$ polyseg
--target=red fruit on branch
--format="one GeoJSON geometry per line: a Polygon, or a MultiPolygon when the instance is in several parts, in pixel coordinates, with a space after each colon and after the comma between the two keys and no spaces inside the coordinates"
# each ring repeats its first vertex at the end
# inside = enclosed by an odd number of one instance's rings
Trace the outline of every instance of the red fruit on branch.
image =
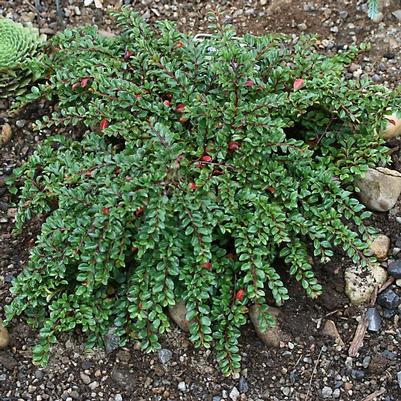
{"type": "Polygon", "coordinates": [[[212,268],[212,266],[211,262],[207,262],[203,263],[202,267],[208,270],[211,270],[212,268]]]}
{"type": "Polygon", "coordinates": [[[184,45],[180,40],[175,46],[176,48],[180,48],[184,47],[184,45]]]}
{"type": "Polygon", "coordinates": [[[183,113],[185,108],[185,105],[183,104],[179,104],[176,108],[176,112],[179,113],[183,113]]]}
{"type": "Polygon", "coordinates": [[[236,294],[235,299],[239,301],[242,301],[244,297],[245,294],[243,289],[239,289],[236,294]]]}
{"type": "Polygon", "coordinates": [[[103,120],[102,118],[100,125],[100,129],[103,130],[106,128],[107,128],[108,124],[108,120],[104,118],[103,120]]]}
{"type": "Polygon", "coordinates": [[[254,86],[254,82],[252,80],[248,79],[245,83],[245,86],[248,87],[252,87],[254,86]]]}
{"type": "Polygon", "coordinates": [[[229,152],[234,152],[239,149],[240,145],[240,143],[235,141],[231,141],[233,142],[229,142],[228,147],[229,152]]]}
{"type": "Polygon", "coordinates": [[[81,81],[81,87],[84,88],[87,86],[89,79],[90,78],[83,78],[81,81]]]}
{"type": "Polygon", "coordinates": [[[171,100],[173,98],[173,94],[172,93],[168,93],[164,95],[164,97],[171,100]]]}
{"type": "Polygon", "coordinates": [[[162,103],[167,107],[171,107],[171,102],[167,100],[166,100],[162,103]]]}
{"type": "Polygon", "coordinates": [[[188,118],[182,116],[181,118],[180,116],[179,122],[183,124],[185,124],[188,120],[188,118]]]}
{"type": "Polygon", "coordinates": [[[139,99],[143,96],[139,93],[138,93],[134,95],[136,96],[135,97],[138,99],[139,99]]]}
{"type": "Polygon", "coordinates": [[[74,83],[71,87],[72,91],[73,90],[77,89],[80,85],[80,83],[78,82],[76,83],[74,83]]]}
{"type": "Polygon", "coordinates": [[[206,162],[210,162],[212,161],[212,157],[208,155],[205,155],[201,157],[201,160],[206,162]]]}
{"type": "Polygon", "coordinates": [[[294,81],[293,88],[295,90],[297,90],[301,88],[304,84],[304,80],[302,79],[297,79],[294,81]]]}
{"type": "Polygon", "coordinates": [[[273,194],[276,192],[275,188],[274,188],[270,186],[270,187],[267,188],[267,191],[273,194]]]}
{"type": "Polygon", "coordinates": [[[109,212],[110,212],[108,207],[104,207],[102,210],[103,214],[107,216],[108,214],[109,216],[109,212]]]}
{"type": "Polygon", "coordinates": [[[196,163],[196,168],[202,169],[206,167],[206,164],[204,163],[196,163]]]}
{"type": "Polygon", "coordinates": [[[192,183],[189,183],[189,189],[194,190],[198,189],[197,188],[197,186],[194,182],[190,182],[192,183]]]}

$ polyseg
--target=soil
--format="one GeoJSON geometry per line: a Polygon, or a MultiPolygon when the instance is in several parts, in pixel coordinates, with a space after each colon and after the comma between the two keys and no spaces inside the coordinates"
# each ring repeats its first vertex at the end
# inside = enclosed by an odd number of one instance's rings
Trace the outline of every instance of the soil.
{"type": "MultiPolygon", "coordinates": [[[[309,299],[295,282],[287,282],[291,299],[283,306],[280,321],[281,328],[291,335],[291,342],[284,342],[275,350],[260,343],[251,325],[244,327],[241,343],[242,369],[240,376],[228,379],[221,376],[210,351],[194,349],[183,332],[176,328],[163,338],[163,348],[172,351],[171,359],[164,363],[158,354],[147,355],[131,346],[108,355],[103,350],[85,351],[80,332],[64,336],[52,351],[49,364],[45,369],[39,369],[31,363],[31,348],[38,334],[21,319],[14,322],[10,328],[11,346],[0,352],[0,400],[133,400],[198,400],[217,401],[222,398],[253,401],[264,400],[305,400],[336,399],[346,401],[362,401],[371,394],[383,390],[376,400],[401,401],[401,389],[397,381],[397,373],[401,368],[399,314],[384,320],[380,333],[367,333],[357,358],[348,358],[348,349],[364,309],[350,306],[344,292],[343,272],[349,263],[339,249],[334,259],[326,266],[317,266],[317,275],[326,290],[317,303],[309,299]],[[345,345],[337,345],[333,339],[322,336],[321,329],[327,319],[333,320],[345,345]],[[235,398],[234,386],[241,395],[235,398]]],[[[401,24],[391,12],[401,8],[401,1],[388,1],[383,10],[383,20],[377,23],[367,19],[365,2],[348,0],[308,1],[292,0],[270,1],[223,1],[216,3],[241,34],[249,32],[259,34],[273,32],[319,34],[322,50],[330,54],[340,51],[355,42],[369,41],[373,43],[371,51],[363,56],[347,74],[347,78],[353,79],[365,74],[390,87],[399,85],[401,24]]],[[[9,121],[13,131],[13,139],[0,150],[0,317],[11,298],[9,290],[12,280],[23,268],[40,227],[40,221],[32,221],[20,236],[13,236],[14,199],[5,187],[4,180],[14,168],[24,162],[49,132],[33,132],[31,123],[47,110],[45,105],[38,104],[13,117],[8,114],[9,103],[0,101],[0,125],[9,121]]],[[[41,10],[38,14],[32,2],[18,0],[0,1],[0,14],[24,23],[31,23],[49,36],[66,26],[96,24],[105,31],[112,31],[113,25],[105,10],[120,1],[97,1],[86,7],[78,0],[62,1],[63,18],[57,18],[55,1],[41,1],[41,10]]],[[[195,33],[207,31],[207,15],[209,3],[201,0],[189,1],[141,0],[143,1],[123,1],[152,21],[164,18],[175,19],[181,29],[195,33]]],[[[397,216],[401,216],[401,204],[399,203],[388,213],[374,214],[371,223],[391,239],[391,251],[395,255],[401,239],[397,216]]],[[[399,152],[395,150],[392,167],[400,171],[399,152]]],[[[388,144],[394,148],[401,145],[398,140],[388,144]]]]}

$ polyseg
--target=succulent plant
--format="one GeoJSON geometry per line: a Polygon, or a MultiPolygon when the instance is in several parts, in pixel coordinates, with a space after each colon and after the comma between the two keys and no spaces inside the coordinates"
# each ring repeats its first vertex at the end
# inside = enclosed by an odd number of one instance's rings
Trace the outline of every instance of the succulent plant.
{"type": "Polygon", "coordinates": [[[0,17],[0,98],[19,95],[23,93],[28,85],[35,79],[35,73],[30,64],[33,58],[37,56],[40,48],[43,41],[36,29],[28,28],[7,18],[0,17]]]}

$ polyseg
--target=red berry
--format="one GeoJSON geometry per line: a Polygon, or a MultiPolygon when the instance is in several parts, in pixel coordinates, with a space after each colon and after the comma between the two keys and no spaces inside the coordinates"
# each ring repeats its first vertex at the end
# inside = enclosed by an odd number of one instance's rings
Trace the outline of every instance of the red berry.
{"type": "Polygon", "coordinates": [[[88,177],[92,177],[92,172],[93,171],[89,170],[85,172],[85,176],[88,177]]]}
{"type": "Polygon", "coordinates": [[[294,90],[298,90],[299,89],[303,86],[304,82],[304,80],[302,79],[297,79],[294,81],[293,88],[294,90]]]}
{"type": "Polygon", "coordinates": [[[176,108],[176,112],[179,113],[183,113],[185,108],[185,105],[183,104],[179,104],[176,108]]]}
{"type": "Polygon", "coordinates": [[[134,254],[135,253],[138,251],[138,248],[134,246],[131,248],[131,250],[134,254]]]}
{"type": "Polygon", "coordinates": [[[228,145],[228,149],[230,152],[234,152],[239,149],[240,145],[240,143],[235,141],[231,142],[230,141],[228,145]]]}
{"type": "Polygon", "coordinates": [[[77,89],[80,85],[80,83],[78,82],[76,83],[75,83],[71,86],[72,90],[73,90],[77,89]]]}
{"type": "Polygon", "coordinates": [[[201,160],[206,162],[210,162],[212,161],[212,157],[208,155],[204,155],[206,156],[202,156],[201,160]]]}
{"type": "Polygon", "coordinates": [[[109,216],[109,208],[105,207],[102,209],[103,214],[107,216],[108,214],[109,216]]]}
{"type": "Polygon", "coordinates": [[[224,171],[220,170],[214,170],[212,173],[213,176],[216,176],[224,174],[224,171]]]}
{"type": "Polygon", "coordinates": [[[193,182],[189,183],[189,188],[192,190],[196,190],[197,189],[197,185],[193,182]]]}
{"type": "Polygon", "coordinates": [[[83,78],[81,81],[81,87],[84,88],[87,86],[89,79],[90,78],[83,78]]]}
{"type": "Polygon", "coordinates": [[[188,118],[182,116],[181,118],[180,116],[179,122],[183,124],[187,122],[188,120],[188,118]]]}
{"type": "Polygon", "coordinates": [[[202,169],[206,167],[206,164],[204,163],[196,163],[196,168],[202,169]]]}
{"type": "Polygon", "coordinates": [[[245,86],[248,87],[252,87],[254,86],[254,82],[252,80],[248,79],[245,83],[245,86]]]}
{"type": "Polygon", "coordinates": [[[211,262],[206,262],[204,263],[203,263],[202,267],[208,270],[211,270],[212,266],[211,262]]]}
{"type": "Polygon", "coordinates": [[[139,93],[138,93],[134,95],[136,96],[135,97],[138,99],[139,99],[143,96],[139,93]]]}
{"type": "Polygon", "coordinates": [[[164,95],[164,97],[171,100],[173,98],[173,94],[172,93],[168,93],[164,95]]]}
{"type": "Polygon", "coordinates": [[[135,216],[138,217],[139,217],[144,213],[145,209],[142,207],[140,208],[138,208],[135,212],[135,216]]]}
{"type": "Polygon", "coordinates": [[[106,128],[107,128],[108,124],[108,120],[106,119],[102,119],[100,125],[100,129],[103,130],[106,128]]]}
{"type": "Polygon", "coordinates": [[[236,294],[235,298],[237,299],[235,300],[242,301],[243,299],[245,294],[243,289],[239,289],[236,294]]]}
{"type": "Polygon", "coordinates": [[[167,107],[171,107],[171,105],[170,101],[166,100],[162,103],[167,107]]]}
{"type": "Polygon", "coordinates": [[[177,48],[182,48],[184,45],[180,40],[175,46],[177,48]]]}
{"type": "Polygon", "coordinates": [[[267,192],[268,191],[273,194],[276,192],[275,188],[274,188],[270,186],[270,187],[267,188],[267,192]]]}

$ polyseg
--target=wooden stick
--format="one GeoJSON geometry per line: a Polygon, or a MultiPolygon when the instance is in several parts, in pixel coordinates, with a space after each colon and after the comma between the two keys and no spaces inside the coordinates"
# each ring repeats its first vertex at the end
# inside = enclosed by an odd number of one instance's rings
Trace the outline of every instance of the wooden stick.
{"type": "Polygon", "coordinates": [[[390,277],[378,290],[378,293],[381,293],[382,292],[392,284],[395,280],[395,278],[394,277],[390,277]]]}
{"type": "Polygon", "coordinates": [[[311,389],[312,381],[317,369],[317,367],[319,363],[323,349],[323,346],[320,350],[318,357],[318,358],[315,363],[314,366],[311,377],[309,383],[307,394],[305,400],[306,401],[310,400],[309,399],[311,389]]]}
{"type": "Polygon", "coordinates": [[[364,314],[361,319],[356,329],[354,337],[352,341],[349,349],[348,354],[351,357],[355,357],[357,354],[363,343],[363,341],[368,325],[368,321],[366,317],[366,314],[364,314]]]}
{"type": "Polygon", "coordinates": [[[380,389],[382,390],[378,390],[368,396],[362,400],[360,401],[372,401],[377,397],[385,393],[386,390],[384,389],[380,389]]]}

